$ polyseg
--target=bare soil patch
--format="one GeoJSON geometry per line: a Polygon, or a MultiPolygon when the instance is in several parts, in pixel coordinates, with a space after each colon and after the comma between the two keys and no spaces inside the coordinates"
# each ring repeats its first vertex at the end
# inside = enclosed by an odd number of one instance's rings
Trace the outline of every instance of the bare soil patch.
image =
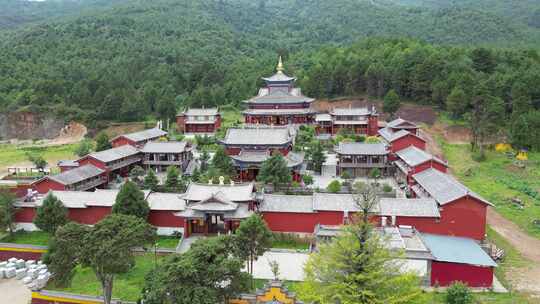
{"type": "Polygon", "coordinates": [[[118,136],[118,135],[130,133],[141,131],[145,129],[145,123],[139,122],[135,122],[131,123],[119,123],[109,124],[109,125],[106,129],[102,130],[111,138],[118,136]]]}
{"type": "MultiPolygon", "coordinates": [[[[314,102],[313,106],[315,110],[322,112],[328,111],[332,108],[361,107],[368,107],[375,106],[378,112],[381,113],[381,118],[385,120],[388,119],[388,115],[382,112],[382,101],[378,100],[372,100],[362,97],[357,98],[349,98],[326,100],[318,100],[314,102]]],[[[400,110],[395,114],[399,117],[418,123],[424,123],[430,125],[434,124],[438,116],[431,106],[419,105],[416,104],[402,103],[400,110]]]]}
{"type": "Polygon", "coordinates": [[[61,145],[75,143],[81,141],[88,132],[87,127],[82,124],[75,122],[71,122],[61,129],[59,136],[48,142],[44,145],[52,146],[53,145],[61,145]]]}

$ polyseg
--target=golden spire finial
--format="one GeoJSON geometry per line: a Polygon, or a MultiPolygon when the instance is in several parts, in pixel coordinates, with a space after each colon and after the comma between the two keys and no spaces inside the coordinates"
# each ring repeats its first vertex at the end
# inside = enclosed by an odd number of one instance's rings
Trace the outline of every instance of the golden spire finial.
{"type": "Polygon", "coordinates": [[[283,64],[282,62],[282,58],[280,55],[279,58],[277,68],[278,73],[279,72],[283,72],[284,70],[283,64]]]}

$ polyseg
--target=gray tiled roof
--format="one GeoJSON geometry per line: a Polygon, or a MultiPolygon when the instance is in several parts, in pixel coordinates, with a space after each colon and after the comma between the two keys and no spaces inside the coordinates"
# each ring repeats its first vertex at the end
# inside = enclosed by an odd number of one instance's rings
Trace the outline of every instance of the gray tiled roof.
{"type": "Polygon", "coordinates": [[[489,205],[490,203],[482,198],[449,175],[432,168],[431,168],[413,175],[413,179],[432,197],[441,205],[447,204],[465,196],[469,195],[478,199],[489,205]]]}
{"type": "Polygon", "coordinates": [[[317,211],[345,211],[354,212],[359,210],[357,207],[352,195],[348,194],[341,194],[319,193],[313,193],[313,209],[317,211]]]}
{"type": "Polygon", "coordinates": [[[315,111],[309,108],[303,108],[299,109],[248,109],[242,112],[245,114],[254,115],[270,115],[274,114],[287,115],[294,115],[313,114],[316,112],[315,111]]]}
{"type": "Polygon", "coordinates": [[[260,211],[265,212],[278,212],[301,213],[313,213],[313,195],[288,195],[270,194],[266,194],[262,203],[259,208],[260,211]]]}
{"type": "Polygon", "coordinates": [[[232,211],[237,209],[238,204],[234,203],[222,192],[218,191],[219,192],[208,193],[207,197],[200,201],[189,205],[188,208],[195,210],[202,211],[232,211]]]}
{"type": "Polygon", "coordinates": [[[121,135],[117,137],[124,137],[136,142],[137,142],[154,139],[157,138],[167,135],[167,132],[162,130],[158,128],[151,128],[153,129],[149,129],[137,132],[121,135]]]}
{"type": "Polygon", "coordinates": [[[146,153],[180,153],[184,152],[186,148],[187,142],[183,141],[177,141],[161,142],[158,141],[154,142],[147,142],[142,149],[141,152],[146,153]]]}
{"type": "Polygon", "coordinates": [[[400,150],[396,152],[397,156],[406,163],[409,167],[414,167],[421,164],[431,160],[434,160],[441,163],[446,165],[446,163],[430,154],[420,149],[415,146],[411,146],[404,149],[400,150]]]}
{"type": "Polygon", "coordinates": [[[124,158],[138,154],[140,152],[136,148],[130,145],[124,145],[118,147],[98,152],[94,152],[88,155],[93,158],[106,163],[124,158]]]}
{"type": "Polygon", "coordinates": [[[220,192],[229,200],[235,202],[244,202],[253,200],[253,193],[254,187],[253,183],[247,183],[231,185],[207,184],[194,183],[190,183],[186,192],[182,197],[183,199],[191,201],[199,201],[203,200],[207,198],[209,194],[220,192]]]}
{"type": "MultiPolygon", "coordinates": [[[[49,191],[55,196],[68,208],[85,208],[91,206],[109,207],[113,205],[119,190],[113,189],[97,189],[93,192],[83,191],[49,191]]],[[[181,199],[179,194],[171,193],[163,193],[144,191],[147,200],[151,210],[179,211],[185,209],[185,201],[181,199]]],[[[40,200],[38,206],[43,202],[40,200]]]]}
{"type": "Polygon", "coordinates": [[[231,145],[283,145],[292,142],[292,137],[288,128],[271,128],[262,127],[258,128],[229,128],[223,141],[223,143],[231,145]]]}
{"type": "Polygon", "coordinates": [[[493,267],[498,266],[479,245],[473,240],[468,238],[422,233],[420,234],[424,242],[436,260],[446,262],[484,266],[493,267]]]}
{"type": "Polygon", "coordinates": [[[398,132],[394,132],[387,127],[386,128],[380,129],[378,132],[383,138],[389,142],[392,142],[409,134],[411,134],[410,132],[403,130],[399,130],[398,132]]]}
{"type": "Polygon", "coordinates": [[[366,107],[362,107],[360,108],[334,108],[330,110],[330,114],[333,116],[363,116],[371,114],[371,111],[366,107]]]}
{"type": "Polygon", "coordinates": [[[352,155],[385,155],[389,153],[387,149],[385,144],[381,143],[359,143],[353,142],[355,143],[340,142],[338,147],[335,152],[339,154],[352,155]]]}
{"type": "Polygon", "coordinates": [[[246,103],[268,104],[271,103],[309,103],[315,100],[309,97],[304,96],[299,88],[293,88],[289,91],[279,90],[270,90],[267,88],[260,88],[258,95],[248,100],[244,101],[246,103]]]}
{"type": "Polygon", "coordinates": [[[75,160],[61,160],[56,164],[60,167],[64,166],[67,167],[78,167],[79,165],[79,163],[75,160]]]}
{"type": "Polygon", "coordinates": [[[60,174],[48,176],[49,179],[56,181],[64,185],[69,185],[77,183],[91,178],[96,177],[105,172],[105,171],[90,164],[82,166],[60,173],[60,174]]]}
{"type": "Polygon", "coordinates": [[[438,209],[437,202],[433,199],[420,198],[418,199],[394,198],[381,198],[379,202],[379,211],[378,211],[381,216],[390,216],[413,217],[441,217],[438,209]]]}
{"type": "Polygon", "coordinates": [[[243,150],[237,155],[232,155],[231,158],[238,161],[244,162],[257,163],[261,163],[268,159],[270,156],[269,151],[263,150],[265,151],[253,151],[243,150]]]}
{"type": "Polygon", "coordinates": [[[214,116],[219,114],[218,109],[219,108],[188,108],[187,110],[180,114],[182,114],[188,116],[214,116]]]}
{"type": "Polygon", "coordinates": [[[290,82],[296,80],[296,78],[295,77],[291,77],[287,75],[280,71],[269,77],[263,77],[262,79],[268,82],[290,82]]]}
{"type": "Polygon", "coordinates": [[[419,127],[415,124],[407,120],[400,118],[398,118],[390,122],[388,122],[387,126],[391,128],[398,128],[396,127],[405,128],[415,128],[419,127]],[[403,124],[406,124],[410,126],[399,126],[403,124]]]}

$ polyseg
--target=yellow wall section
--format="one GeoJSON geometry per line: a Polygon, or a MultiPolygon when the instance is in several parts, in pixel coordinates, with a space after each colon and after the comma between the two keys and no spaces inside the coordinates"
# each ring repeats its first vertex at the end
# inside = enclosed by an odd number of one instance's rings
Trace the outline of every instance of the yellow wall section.
{"type": "Polygon", "coordinates": [[[262,296],[257,297],[257,301],[263,302],[263,303],[271,301],[275,299],[276,300],[284,304],[294,304],[294,300],[290,298],[286,297],[288,296],[282,292],[281,288],[273,287],[271,287],[269,292],[268,292],[262,296]]]}
{"type": "Polygon", "coordinates": [[[75,299],[64,297],[54,297],[42,295],[41,293],[37,292],[32,292],[32,297],[33,299],[37,299],[49,301],[55,303],[63,303],[84,304],[101,304],[104,302],[98,300],[94,301],[90,300],[83,300],[75,299]]]}

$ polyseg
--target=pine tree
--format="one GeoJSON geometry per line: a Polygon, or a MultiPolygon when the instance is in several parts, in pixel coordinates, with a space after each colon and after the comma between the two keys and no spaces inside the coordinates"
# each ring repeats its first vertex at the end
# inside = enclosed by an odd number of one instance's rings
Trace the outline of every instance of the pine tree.
{"type": "Polygon", "coordinates": [[[287,162],[283,156],[279,152],[275,152],[273,155],[262,163],[261,168],[256,179],[266,184],[272,184],[276,188],[281,184],[285,184],[291,182],[292,178],[290,170],[287,166],[287,162]]]}
{"type": "Polygon", "coordinates": [[[68,209],[64,205],[57,197],[52,194],[48,194],[44,200],[42,205],[38,207],[36,211],[36,215],[33,221],[36,226],[40,229],[52,235],[54,235],[58,228],[64,225],[68,222],[68,209]]]}
{"type": "Polygon", "coordinates": [[[154,170],[150,169],[144,179],[144,185],[145,189],[149,189],[152,191],[157,191],[159,182],[157,177],[155,173],[154,174],[154,170]]]}
{"type": "Polygon", "coordinates": [[[226,175],[231,176],[235,174],[235,171],[234,166],[230,157],[226,154],[225,150],[221,145],[216,151],[212,159],[211,163],[212,167],[219,170],[222,175],[226,175]]]}
{"type": "Polygon", "coordinates": [[[0,189],[0,230],[4,231],[8,229],[10,236],[13,232],[15,223],[15,216],[17,209],[14,204],[15,204],[15,196],[10,192],[4,189],[0,189]]]}
{"type": "MultiPolygon", "coordinates": [[[[269,249],[272,243],[272,234],[265,222],[260,215],[254,214],[245,220],[242,221],[234,236],[235,247],[240,257],[241,257],[248,262],[248,270],[251,275],[253,275],[253,262],[266,251],[269,249]]],[[[252,280],[252,286],[253,284],[253,278],[252,280]]]]}
{"type": "Polygon", "coordinates": [[[394,90],[390,90],[386,95],[384,98],[383,107],[383,111],[389,114],[391,118],[393,118],[395,114],[399,109],[400,105],[400,100],[398,95],[394,90]]]}
{"type": "Polygon", "coordinates": [[[87,139],[85,139],[81,141],[75,150],[75,154],[80,157],[83,157],[91,153],[93,146],[91,141],[87,139]]]}
{"type": "Polygon", "coordinates": [[[145,198],[145,194],[140,190],[136,184],[128,180],[120,189],[115,200],[115,204],[113,205],[112,212],[116,214],[132,215],[143,219],[147,218],[150,211],[149,205],[145,198]]]}
{"type": "Polygon", "coordinates": [[[109,137],[105,132],[100,132],[96,137],[96,150],[97,152],[105,150],[112,148],[109,137]]]}
{"type": "Polygon", "coordinates": [[[166,178],[165,185],[168,191],[174,191],[178,188],[179,182],[179,173],[178,169],[174,166],[169,166],[167,169],[167,174],[166,178]]]}
{"type": "Polygon", "coordinates": [[[367,185],[353,196],[359,210],[360,216],[358,221],[351,225],[344,226],[342,232],[330,242],[320,244],[318,252],[311,254],[305,266],[305,279],[298,289],[300,297],[309,303],[357,303],[361,304],[380,303],[392,304],[413,302],[421,293],[417,276],[412,273],[402,273],[401,264],[394,262],[401,257],[399,252],[389,250],[385,240],[374,230],[369,221],[370,210],[378,203],[376,192],[372,185],[367,185]]]}
{"type": "Polygon", "coordinates": [[[310,153],[310,161],[313,167],[313,170],[321,174],[322,166],[326,160],[326,157],[324,153],[324,149],[320,141],[316,141],[314,145],[311,146],[310,153]]]}
{"type": "Polygon", "coordinates": [[[455,87],[451,92],[447,98],[446,103],[447,110],[450,112],[453,118],[459,118],[466,110],[469,105],[465,92],[459,87],[455,87]]]}

